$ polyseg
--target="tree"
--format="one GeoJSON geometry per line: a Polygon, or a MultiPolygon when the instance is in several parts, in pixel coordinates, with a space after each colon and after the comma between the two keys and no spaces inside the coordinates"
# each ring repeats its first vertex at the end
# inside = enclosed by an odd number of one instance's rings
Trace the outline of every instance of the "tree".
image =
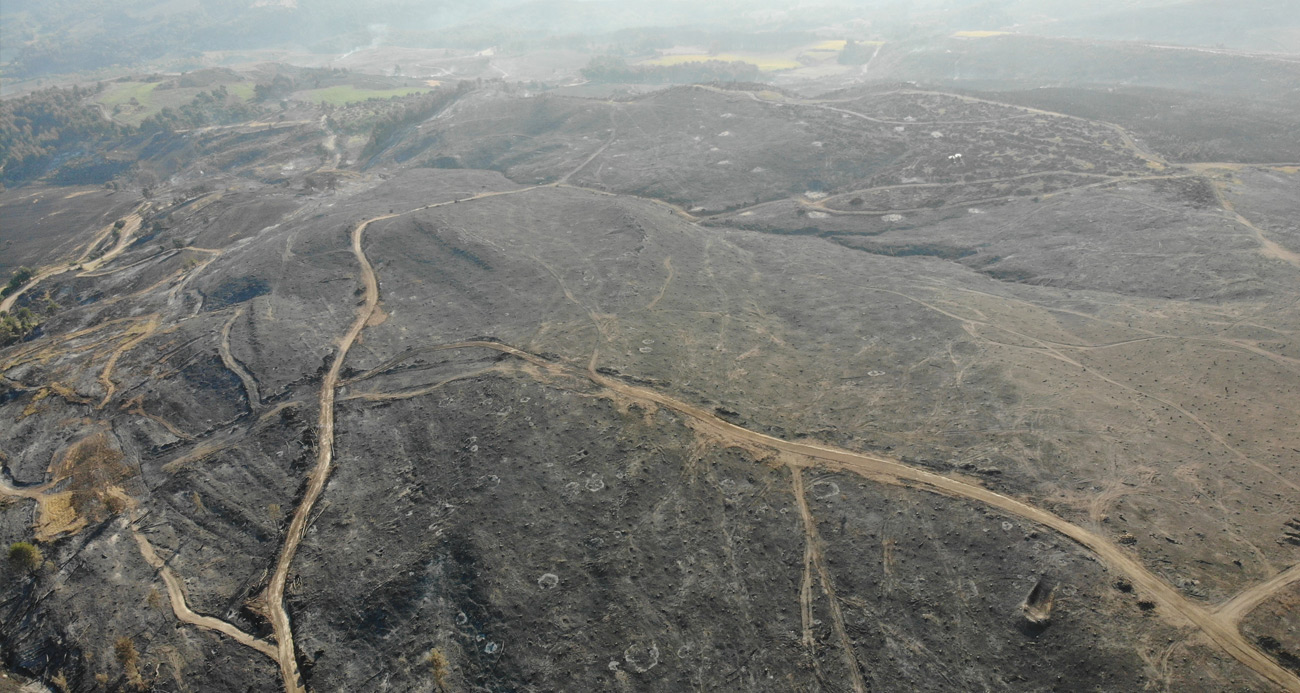
{"type": "Polygon", "coordinates": [[[23,266],[15,270],[7,284],[2,288],[0,288],[0,297],[7,296],[21,287],[25,284],[35,275],[35,271],[29,267],[23,266]]]}

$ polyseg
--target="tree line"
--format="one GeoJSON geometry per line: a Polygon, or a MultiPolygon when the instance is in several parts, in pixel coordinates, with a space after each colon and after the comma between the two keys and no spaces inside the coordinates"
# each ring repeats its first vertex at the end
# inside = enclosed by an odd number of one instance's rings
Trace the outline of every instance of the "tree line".
{"type": "Polygon", "coordinates": [[[128,129],[105,117],[95,106],[83,102],[99,90],[74,87],[70,89],[47,89],[0,102],[0,183],[11,183],[29,179],[42,173],[55,153],[75,146],[120,137],[128,129]]]}
{"type": "Polygon", "coordinates": [[[594,57],[581,71],[584,77],[592,82],[611,83],[667,84],[680,83],[723,82],[761,82],[760,70],[756,65],[740,61],[730,61],[712,60],[671,65],[629,65],[623,58],[615,56],[594,57]]]}
{"type": "Polygon", "coordinates": [[[103,85],[92,88],[50,88],[0,102],[0,186],[22,183],[44,175],[57,164],[66,169],[93,171],[98,167],[109,178],[124,166],[105,161],[101,153],[125,138],[171,130],[245,121],[263,112],[261,107],[229,94],[224,85],[199,93],[188,103],[176,108],[168,107],[144,120],[138,128],[113,121],[89,98],[103,91],[103,85]]]}

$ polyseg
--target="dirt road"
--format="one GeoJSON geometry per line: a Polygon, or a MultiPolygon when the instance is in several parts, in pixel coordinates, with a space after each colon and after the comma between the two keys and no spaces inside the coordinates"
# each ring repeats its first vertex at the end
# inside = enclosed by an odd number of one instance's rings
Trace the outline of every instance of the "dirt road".
{"type": "Polygon", "coordinates": [[[813,614],[811,587],[811,570],[816,567],[823,593],[826,597],[831,617],[832,626],[840,645],[841,653],[854,693],[865,693],[867,689],[861,673],[861,668],[849,637],[843,613],[821,550],[821,539],[806,499],[803,477],[803,468],[797,465],[789,465],[796,504],[799,509],[805,536],[805,549],[804,572],[800,595],[800,600],[804,632],[803,637],[804,645],[810,649],[815,645],[812,633],[811,622],[813,614]]]}
{"type": "Polygon", "coordinates": [[[258,385],[255,379],[231,353],[230,338],[231,332],[235,322],[245,313],[245,309],[242,305],[235,311],[224,325],[222,331],[219,346],[219,353],[225,367],[237,375],[243,385],[250,410],[256,410],[262,405],[261,397],[258,385]]]}
{"type": "Polygon", "coordinates": [[[224,621],[195,613],[187,606],[181,582],[159,556],[145,537],[138,533],[134,533],[134,537],[146,562],[159,571],[166,587],[174,615],[182,622],[221,633],[273,659],[276,659],[276,650],[272,645],[249,634],[224,621]]]}
{"type": "MultiPolygon", "coordinates": [[[[276,659],[276,650],[271,644],[257,638],[222,620],[194,613],[187,605],[182,582],[158,555],[148,540],[132,528],[132,534],[145,561],[158,571],[164,582],[174,614],[179,621],[224,634],[239,643],[254,649],[271,658],[276,659]]],[[[48,482],[37,487],[15,488],[0,479],[0,497],[14,497],[30,499],[40,503],[44,502],[44,494],[57,482],[48,482]]]]}
{"type": "Polygon", "coordinates": [[[147,209],[147,205],[142,205],[123,219],[124,223],[120,229],[115,227],[116,222],[103,228],[91,239],[77,258],[69,263],[63,262],[39,269],[33,277],[26,283],[0,301],[0,313],[9,312],[18,298],[46,279],[73,270],[78,263],[84,263],[81,268],[86,271],[93,271],[120,255],[130,244],[142,221],[142,215],[147,209]],[[86,262],[87,258],[100,243],[115,231],[118,235],[116,244],[103,255],[92,262],[86,262]]]}
{"type": "Polygon", "coordinates": [[[1219,605],[1215,610],[1215,615],[1221,619],[1230,623],[1239,623],[1260,604],[1294,584],[1300,582],[1300,564],[1296,564],[1289,569],[1281,572],[1270,579],[1246,589],[1227,601],[1219,605]]]}
{"type": "Polygon", "coordinates": [[[46,483],[36,487],[14,487],[4,480],[0,480],[0,497],[24,498],[34,500],[39,502],[43,493],[53,485],[52,483],[46,483]]]}
{"type": "Polygon", "coordinates": [[[361,246],[364,231],[374,222],[395,217],[400,214],[390,214],[372,218],[357,225],[351,235],[351,249],[361,267],[364,301],[348,331],[339,339],[335,356],[329,370],[322,381],[319,400],[317,461],[311,475],[303,498],[295,510],[266,593],[266,601],[276,641],[276,655],[285,689],[290,693],[304,692],[297,664],[290,621],[284,605],[284,592],[289,569],[303,537],[311,510],[322,492],[331,468],[334,437],[334,402],[338,380],[348,352],[370,319],[378,303],[379,297],[377,277],[361,246]]]}
{"type": "Polygon", "coordinates": [[[1237,629],[1234,614],[1267,597],[1281,585],[1300,577],[1300,568],[1294,568],[1273,581],[1241,595],[1217,612],[1188,600],[1178,590],[1145,568],[1136,558],[1107,539],[1051,513],[977,485],[908,466],[896,460],[824,446],[782,440],[731,424],[700,408],[675,399],[667,395],[601,375],[593,369],[581,373],[510,346],[494,342],[476,341],[444,345],[446,349],[478,347],[505,352],[547,369],[587,378],[616,394],[636,402],[657,404],[682,414],[720,439],[750,446],[755,445],[805,458],[804,465],[851,472],[872,480],[900,483],[943,495],[977,501],[1057,531],[1090,550],[1110,568],[1126,576],[1142,594],[1161,607],[1165,613],[1196,627],[1216,646],[1283,690],[1300,691],[1300,677],[1284,668],[1248,641],[1237,629]]]}
{"type": "Polygon", "coordinates": [[[522,188],[515,190],[483,193],[467,198],[432,204],[411,210],[377,216],[360,222],[351,233],[351,250],[360,267],[364,299],[347,331],[337,342],[335,356],[321,384],[317,427],[318,443],[316,462],[309,477],[305,493],[296,507],[274,569],[265,593],[267,606],[276,641],[278,661],[284,687],[288,693],[303,693],[304,689],[298,669],[290,620],[284,604],[284,592],[289,570],[304,535],[312,509],[322,493],[331,469],[334,440],[334,407],[340,375],[349,351],[374,314],[379,302],[378,278],[362,247],[365,232],[373,223],[451,204],[497,196],[523,193],[536,188],[522,188]]]}
{"type": "MultiPolygon", "coordinates": [[[[1163,613],[1198,627],[1210,641],[1266,679],[1286,690],[1300,691],[1300,678],[1282,667],[1240,635],[1232,616],[1255,599],[1266,599],[1272,588],[1241,598],[1235,607],[1217,612],[1190,601],[1170,585],[1146,569],[1135,557],[1101,536],[1043,510],[979,486],[909,466],[892,459],[822,446],[781,440],[728,423],[709,412],[653,390],[638,387],[601,375],[594,369],[599,355],[594,351],[585,373],[498,342],[468,341],[425,348],[430,351],[479,347],[510,354],[552,372],[588,379],[613,394],[642,404],[649,403],[676,411],[723,440],[775,450],[793,456],[792,471],[811,466],[848,471],[873,480],[900,483],[939,494],[980,502],[1055,530],[1087,548],[1112,569],[1127,576],[1142,593],[1163,608],[1163,613]]],[[[337,342],[335,356],[321,384],[319,399],[317,461],[309,476],[307,488],[295,511],[265,594],[267,606],[276,641],[276,654],[285,690],[292,693],[305,691],[298,671],[290,619],[284,604],[284,592],[290,567],[303,538],[313,507],[322,493],[332,467],[335,398],[347,354],[373,316],[379,302],[378,278],[361,245],[366,231],[373,223],[460,202],[523,193],[542,187],[569,187],[561,181],[547,185],[487,193],[370,218],[359,223],[350,234],[351,250],[360,267],[364,298],[350,327],[337,342]]],[[[834,594],[827,575],[821,575],[824,591],[834,594]]]]}

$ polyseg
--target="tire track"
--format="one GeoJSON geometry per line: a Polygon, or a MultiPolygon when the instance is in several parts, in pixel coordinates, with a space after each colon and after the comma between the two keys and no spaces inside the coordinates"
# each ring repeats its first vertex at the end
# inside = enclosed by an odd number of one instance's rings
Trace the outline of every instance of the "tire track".
{"type": "Polygon", "coordinates": [[[866,688],[852,644],[847,632],[842,610],[822,554],[820,537],[806,499],[803,476],[803,467],[798,465],[788,465],[792,478],[793,491],[802,521],[806,544],[805,553],[805,570],[801,593],[801,607],[804,618],[804,643],[811,648],[814,644],[810,624],[812,613],[810,567],[816,567],[823,593],[827,599],[832,619],[832,625],[840,644],[844,663],[849,672],[854,693],[866,693],[866,688]]]}

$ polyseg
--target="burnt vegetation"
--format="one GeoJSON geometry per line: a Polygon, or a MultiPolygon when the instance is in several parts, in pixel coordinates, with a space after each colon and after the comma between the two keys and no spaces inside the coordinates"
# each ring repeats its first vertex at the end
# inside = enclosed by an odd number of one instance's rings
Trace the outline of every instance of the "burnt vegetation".
{"type": "MultiPolygon", "coordinates": [[[[1284,95],[1261,96],[1259,84],[1294,74],[1284,60],[1124,44],[1111,52],[1076,42],[949,30],[899,42],[884,16],[871,29],[760,31],[649,28],[546,39],[470,26],[436,48],[387,45],[361,30],[316,46],[319,62],[374,70],[271,65],[135,74],[100,88],[37,91],[5,100],[0,293],[0,402],[0,659],[7,671],[65,690],[479,690],[1118,690],[1288,687],[1297,663],[1295,565],[1300,539],[1293,456],[1298,449],[1300,244],[1284,95]],[[655,58],[766,52],[768,60],[651,65],[655,58]],[[1157,84],[1118,84],[1129,57],[1157,84]],[[1186,73],[1209,66],[1206,89],[1195,91],[1186,73]],[[1059,78],[1088,59],[1087,84],[1059,78]]],[[[543,1],[520,11],[521,23],[573,8],[543,1]]],[[[38,71],[58,58],[30,49],[17,67],[38,71]]],[[[226,22],[221,2],[192,18],[196,27],[226,22]]],[[[256,16],[297,17],[300,8],[259,4],[256,16]]],[[[430,36],[413,21],[391,40],[430,36]]],[[[330,0],[330,22],[356,12],[330,0]]]]}

